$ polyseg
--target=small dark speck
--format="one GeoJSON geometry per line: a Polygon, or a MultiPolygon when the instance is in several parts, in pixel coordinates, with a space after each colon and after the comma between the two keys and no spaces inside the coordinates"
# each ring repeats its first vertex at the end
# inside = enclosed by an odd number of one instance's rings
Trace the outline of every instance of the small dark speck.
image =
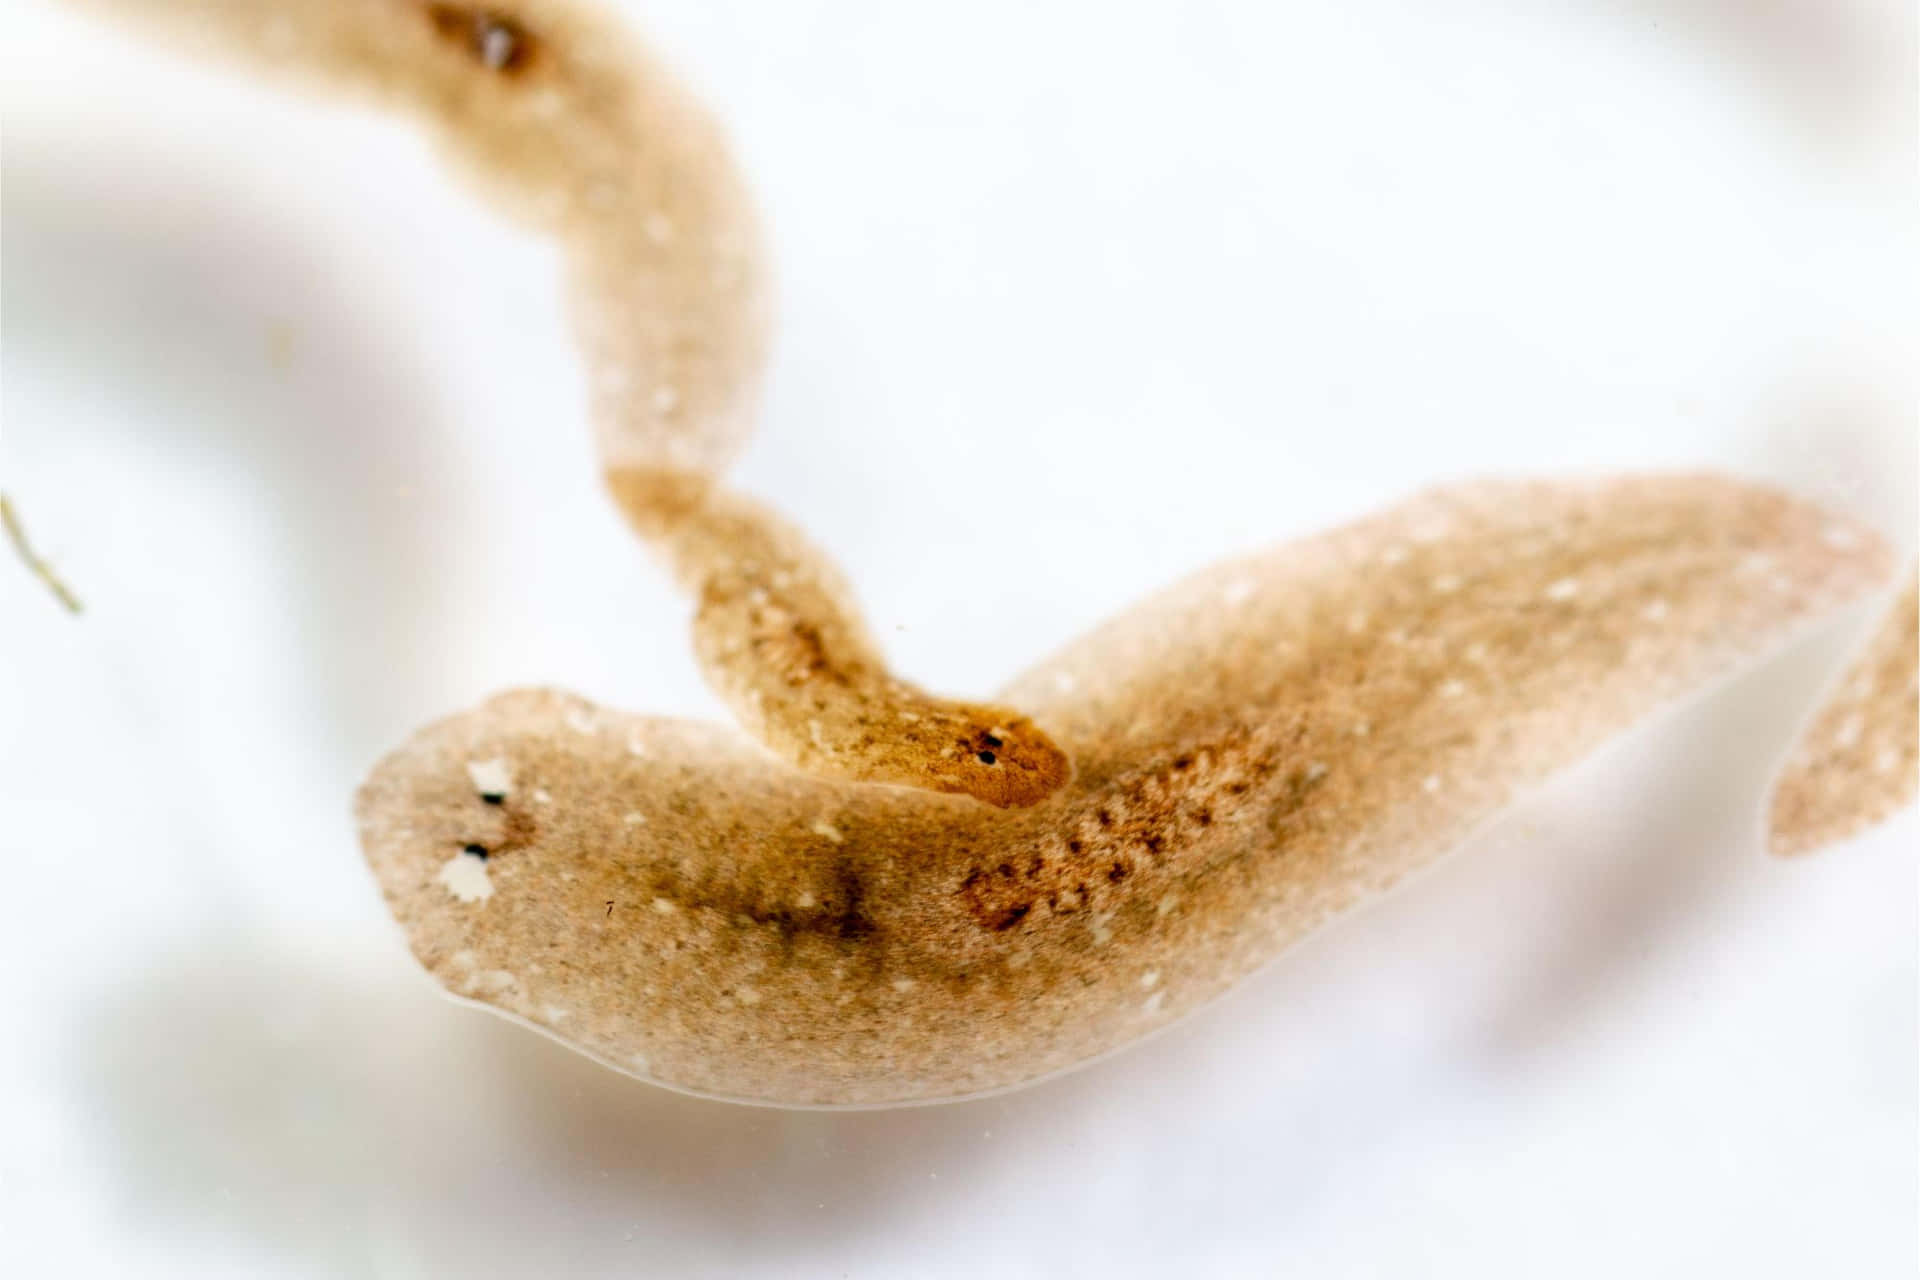
{"type": "Polygon", "coordinates": [[[480,797],[485,804],[498,806],[504,804],[505,796],[501,793],[481,793],[480,797]]]}
{"type": "Polygon", "coordinates": [[[988,750],[983,750],[978,753],[978,758],[981,763],[989,765],[995,764],[997,759],[994,753],[988,750]]]}
{"type": "Polygon", "coordinates": [[[489,852],[484,846],[477,844],[468,844],[463,848],[464,853],[478,858],[484,861],[489,857],[489,852]]]}

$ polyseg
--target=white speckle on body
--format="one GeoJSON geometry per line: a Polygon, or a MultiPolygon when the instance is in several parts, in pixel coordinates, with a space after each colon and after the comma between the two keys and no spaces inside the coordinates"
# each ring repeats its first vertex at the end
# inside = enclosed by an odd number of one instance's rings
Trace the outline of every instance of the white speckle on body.
{"type": "Polygon", "coordinates": [[[664,245],[672,240],[674,233],[674,225],[671,219],[663,212],[656,210],[649,213],[642,224],[647,235],[655,244],[664,245]]]}
{"type": "Polygon", "coordinates": [[[1155,991],[1141,1005],[1142,1013],[1148,1016],[1153,1016],[1159,1013],[1164,1002],[1165,992],[1161,991],[1155,991]]]}
{"type": "Polygon", "coordinates": [[[1390,566],[1399,564],[1406,559],[1408,552],[1404,546],[1393,545],[1386,548],[1382,553],[1380,558],[1382,563],[1390,566]]]}
{"type": "Polygon", "coordinates": [[[896,991],[903,994],[912,990],[917,984],[915,979],[902,977],[893,980],[892,985],[896,991]]]}
{"type": "Polygon", "coordinates": [[[653,911],[662,915],[670,915],[675,913],[678,909],[676,904],[667,898],[655,897],[652,901],[651,906],[653,911]]]}
{"type": "Polygon", "coordinates": [[[467,984],[469,990],[497,996],[513,989],[519,985],[518,977],[510,971],[498,969],[480,970],[470,977],[467,984]]]}
{"type": "Polygon", "coordinates": [[[442,866],[437,879],[457,899],[465,904],[483,903],[492,896],[494,889],[489,877],[485,860],[475,855],[462,852],[456,854],[442,866]]]}
{"type": "Polygon", "coordinates": [[[1851,748],[1858,743],[1864,730],[1864,718],[1860,713],[1856,712],[1847,716],[1838,727],[1834,735],[1834,745],[1841,749],[1851,748]]]}
{"type": "Polygon", "coordinates": [[[1458,575],[1450,574],[1442,574],[1434,578],[1431,583],[1431,587],[1434,592],[1442,594],[1448,594],[1457,590],[1461,584],[1461,580],[1458,575]]]}
{"type": "Polygon", "coordinates": [[[510,768],[504,758],[494,758],[470,762],[466,766],[469,777],[477,791],[483,794],[504,796],[510,794],[512,786],[512,776],[510,768]]]}
{"type": "Polygon", "coordinates": [[[1448,679],[1439,688],[1440,696],[1446,698],[1457,698],[1466,692],[1467,687],[1464,681],[1457,679],[1448,679]]]}
{"type": "Polygon", "coordinates": [[[648,754],[646,745],[638,734],[629,734],[627,742],[627,752],[634,757],[644,757],[648,754]]]}
{"type": "Polygon", "coordinates": [[[532,797],[537,804],[544,805],[552,804],[552,796],[550,792],[543,788],[536,788],[532,793],[532,797]]]}
{"type": "Polygon", "coordinates": [[[637,812],[627,812],[623,818],[623,823],[630,826],[647,824],[647,820],[644,814],[637,812]]]}
{"type": "Polygon", "coordinates": [[[667,384],[656,388],[652,396],[652,405],[656,412],[664,414],[671,413],[680,404],[680,392],[674,387],[667,384]]]}
{"type": "Polygon", "coordinates": [[[811,825],[810,829],[813,833],[822,837],[835,844],[844,843],[844,835],[839,829],[823,819],[816,819],[811,825]]]}
{"type": "Polygon", "coordinates": [[[736,997],[740,1004],[748,1006],[757,1005],[762,999],[761,993],[754,988],[742,985],[736,992],[736,997]]]}
{"type": "Polygon", "coordinates": [[[1549,585],[1545,592],[1546,598],[1552,601],[1563,602],[1573,599],[1579,592],[1580,585],[1577,579],[1571,578],[1562,578],[1549,585]]]}
{"type": "Polygon", "coordinates": [[[1642,610],[1642,616],[1644,620],[1657,623],[1666,619],[1670,612],[1670,604],[1663,598],[1655,598],[1647,603],[1642,610]]]}
{"type": "Polygon", "coordinates": [[[1071,672],[1060,671],[1055,673],[1053,680],[1056,691],[1062,694],[1071,694],[1077,686],[1077,681],[1071,672]]]}
{"type": "Polygon", "coordinates": [[[1245,580],[1237,580],[1227,585],[1223,592],[1222,598],[1225,605],[1230,608],[1237,607],[1247,601],[1254,593],[1254,584],[1245,580]]]}
{"type": "Polygon", "coordinates": [[[1151,990],[1158,984],[1160,977],[1159,970],[1149,970],[1143,974],[1140,980],[1140,985],[1143,990],[1151,990]]]}
{"type": "Polygon", "coordinates": [[[1430,794],[1437,794],[1441,788],[1441,780],[1438,775],[1428,775],[1423,782],[1423,789],[1430,794]]]}
{"type": "Polygon", "coordinates": [[[1325,777],[1328,772],[1328,767],[1323,761],[1313,761],[1308,766],[1305,772],[1305,780],[1309,782],[1316,782],[1325,777]]]}

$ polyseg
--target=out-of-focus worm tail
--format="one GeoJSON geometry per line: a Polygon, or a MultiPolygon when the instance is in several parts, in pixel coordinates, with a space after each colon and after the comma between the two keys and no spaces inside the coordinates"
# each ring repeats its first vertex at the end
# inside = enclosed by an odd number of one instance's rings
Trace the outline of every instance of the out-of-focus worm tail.
{"type": "Polygon", "coordinates": [[[1912,803],[1920,786],[1920,570],[1918,566],[1900,596],[1801,736],[1772,794],[1769,847],[1782,856],[1808,853],[1853,836],[1912,803]]]}

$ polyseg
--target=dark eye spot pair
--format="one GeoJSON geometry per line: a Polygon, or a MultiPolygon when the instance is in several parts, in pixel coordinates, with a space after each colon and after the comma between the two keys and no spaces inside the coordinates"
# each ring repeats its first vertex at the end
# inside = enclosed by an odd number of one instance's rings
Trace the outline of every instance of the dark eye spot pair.
{"type": "MultiPolygon", "coordinates": [[[[992,749],[984,749],[978,752],[977,758],[981,763],[991,765],[996,763],[997,757],[992,749]]],[[[1003,744],[1000,739],[990,733],[981,735],[985,748],[1000,748],[1003,744]]]]}

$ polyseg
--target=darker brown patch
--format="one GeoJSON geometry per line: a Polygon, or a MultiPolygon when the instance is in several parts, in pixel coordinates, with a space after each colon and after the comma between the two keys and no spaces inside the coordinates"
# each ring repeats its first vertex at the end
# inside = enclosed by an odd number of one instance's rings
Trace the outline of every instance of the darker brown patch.
{"type": "Polygon", "coordinates": [[[486,844],[476,842],[465,844],[463,852],[485,860],[495,855],[508,853],[536,844],[538,837],[538,826],[531,813],[505,806],[505,796],[495,799],[490,796],[482,796],[483,800],[491,807],[499,808],[502,813],[502,830],[499,839],[486,844]]]}
{"type": "MultiPolygon", "coordinates": [[[[1058,916],[1116,909],[1128,895],[1146,892],[1135,881],[1159,882],[1193,872],[1223,796],[1272,791],[1276,763],[1247,735],[1242,733],[1190,748],[1120,780],[1105,803],[1080,812],[1060,836],[1042,845],[1041,856],[1021,857],[1019,872],[1011,862],[972,868],[960,880],[956,892],[969,916],[984,929],[996,932],[1058,916]]],[[[1296,773],[1274,800],[1287,813],[1301,809],[1317,780],[1296,773]]]]}
{"type": "Polygon", "coordinates": [[[512,807],[503,810],[503,835],[493,848],[495,853],[504,853],[532,846],[537,842],[539,829],[532,813],[522,808],[512,807]]]}
{"type": "Polygon", "coordinates": [[[864,938],[872,934],[876,928],[864,909],[864,884],[858,872],[850,862],[842,860],[835,864],[834,873],[837,900],[827,918],[833,933],[843,940],[852,941],[864,938]]]}
{"type": "Polygon", "coordinates": [[[487,70],[515,77],[527,70],[538,56],[542,45],[525,26],[512,16],[499,10],[433,2],[425,8],[429,21],[442,38],[456,45],[487,70]]]}
{"type": "Polygon", "coordinates": [[[1004,909],[997,918],[983,921],[991,931],[1001,932],[1011,928],[1020,923],[1031,911],[1033,904],[1029,902],[1015,905],[1004,909]]]}
{"type": "Polygon", "coordinates": [[[774,929],[786,943],[801,935],[813,935],[848,942],[859,941],[875,933],[877,927],[865,907],[866,891],[862,876],[850,861],[836,862],[831,871],[832,889],[813,907],[802,909],[782,904],[769,905],[763,895],[751,887],[718,882],[710,878],[693,884],[675,872],[660,868],[648,880],[649,891],[688,910],[709,910],[739,922],[774,929]]]}
{"type": "Polygon", "coordinates": [[[848,682],[848,674],[836,667],[829,654],[827,641],[817,625],[803,619],[795,619],[766,630],[757,630],[765,624],[757,614],[751,619],[757,631],[751,642],[763,665],[793,688],[824,678],[843,685],[848,682]]]}

